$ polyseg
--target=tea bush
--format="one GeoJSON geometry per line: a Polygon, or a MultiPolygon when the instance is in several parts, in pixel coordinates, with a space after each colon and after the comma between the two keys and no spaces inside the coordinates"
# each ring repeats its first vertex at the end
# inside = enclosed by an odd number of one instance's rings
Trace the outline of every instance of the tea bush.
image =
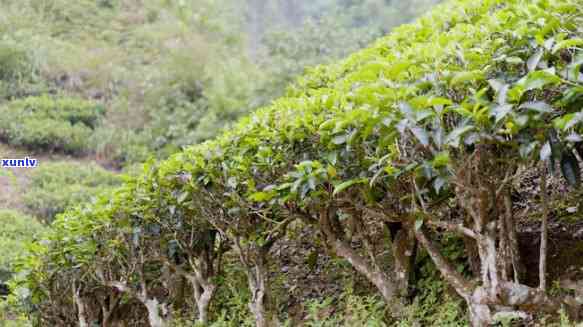
{"type": "MultiPolygon", "coordinates": [[[[114,193],[85,208],[75,208],[57,217],[48,241],[22,263],[23,274],[16,284],[29,290],[37,308],[29,314],[45,324],[99,322],[103,309],[92,300],[98,297],[114,301],[122,297],[135,299],[135,311],[146,308],[151,326],[167,326],[163,313],[182,294],[165,282],[177,276],[190,280],[192,303],[183,303],[184,310],[202,323],[209,323],[209,303],[221,285],[226,258],[245,274],[249,291],[248,308],[258,327],[276,326],[281,317],[274,286],[284,270],[276,271],[273,262],[279,259],[274,245],[291,237],[290,228],[299,221],[313,226],[317,240],[379,294],[346,301],[351,316],[339,324],[387,323],[367,315],[385,313],[392,319],[407,318],[407,309],[400,301],[407,295],[413,295],[419,308],[410,322],[458,326],[465,311],[456,302],[458,297],[464,300],[471,325],[483,327],[508,314],[528,318],[543,310],[552,312],[563,306],[578,308],[575,300],[551,296],[544,284],[548,274],[541,268],[539,288],[527,285],[522,277],[514,213],[520,204],[511,195],[520,171],[544,164],[560,165],[562,175],[573,189],[580,186],[579,156],[574,153],[583,140],[581,57],[583,7],[578,0],[535,1],[509,0],[452,0],[416,22],[402,27],[340,63],[315,69],[279,100],[245,118],[215,139],[187,148],[159,164],[147,163],[141,175],[130,178],[114,193]],[[466,269],[473,264],[480,265],[477,273],[466,269]],[[456,292],[451,298],[441,295],[451,290],[456,292]],[[54,294],[73,294],[67,299],[54,294]]],[[[546,263],[546,248],[541,246],[539,262],[546,263]]],[[[542,223],[541,244],[546,244],[546,225],[542,223]]],[[[540,186],[547,185],[543,172],[540,186]]]]}
{"type": "Polygon", "coordinates": [[[43,231],[45,227],[32,217],[12,210],[0,209],[0,237],[0,248],[2,251],[0,254],[0,321],[3,321],[3,314],[7,314],[8,310],[3,304],[2,301],[9,291],[7,284],[11,277],[14,271],[14,264],[17,259],[26,253],[26,245],[32,241],[43,231]]]}
{"type": "MultiPolygon", "coordinates": [[[[23,214],[13,210],[0,209],[0,226],[3,226],[0,230],[0,248],[4,249],[0,256],[0,272],[4,273],[12,271],[11,263],[20,255],[25,251],[23,244],[32,240],[34,236],[41,232],[44,227],[32,217],[23,214]]],[[[0,282],[6,281],[6,276],[0,276],[0,282]]]]}
{"type": "Polygon", "coordinates": [[[29,327],[30,325],[22,313],[7,302],[5,297],[9,291],[7,283],[11,277],[14,271],[14,263],[27,252],[27,245],[43,232],[46,227],[40,224],[36,219],[32,217],[13,210],[0,209],[0,250],[0,284],[0,324],[4,327],[29,327]]]}
{"type": "Polygon", "coordinates": [[[87,142],[105,112],[104,107],[92,102],[77,98],[39,96],[12,101],[0,107],[0,138],[12,145],[21,146],[40,151],[60,151],[77,154],[87,150],[87,142]]]}
{"type": "Polygon", "coordinates": [[[94,163],[85,163],[51,162],[52,163],[41,164],[30,174],[30,183],[28,186],[28,191],[24,195],[24,203],[30,212],[41,219],[50,222],[59,213],[63,211],[69,206],[89,201],[99,194],[108,190],[121,183],[121,177],[114,173],[106,170],[94,163]]]}

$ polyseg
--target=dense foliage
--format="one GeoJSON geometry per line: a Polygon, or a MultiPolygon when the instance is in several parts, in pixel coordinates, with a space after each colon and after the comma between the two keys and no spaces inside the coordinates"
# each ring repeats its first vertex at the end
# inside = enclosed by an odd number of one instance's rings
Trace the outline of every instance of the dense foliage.
{"type": "MultiPolygon", "coordinates": [[[[215,139],[188,148],[160,163],[147,163],[141,175],[129,180],[113,194],[86,207],[69,210],[56,219],[47,244],[37,244],[33,253],[19,264],[23,274],[13,282],[14,300],[23,301],[36,325],[106,325],[116,320],[164,327],[174,318],[196,319],[203,324],[219,319],[208,310],[223,284],[225,260],[234,261],[246,277],[249,291],[249,312],[257,326],[276,326],[285,316],[271,288],[278,275],[274,246],[300,225],[316,229],[318,242],[354,269],[375,288],[387,306],[381,315],[376,299],[362,299],[373,314],[367,322],[382,324],[408,320],[412,316],[404,305],[416,285],[425,281],[415,274],[423,255],[443,280],[467,306],[469,322],[474,326],[486,326],[496,321],[529,320],[541,312],[556,313],[562,306],[576,313],[583,305],[576,296],[548,293],[546,264],[548,215],[546,168],[539,173],[542,211],[539,285],[526,285],[516,235],[517,202],[512,189],[522,170],[547,165],[549,172],[559,171],[572,189],[580,185],[581,106],[583,101],[582,57],[583,33],[583,5],[577,0],[534,1],[456,0],[437,7],[431,14],[399,28],[370,47],[336,64],[319,67],[300,79],[287,96],[245,118],[215,139]],[[463,239],[464,256],[452,256],[444,239],[449,232],[463,239]],[[192,290],[185,301],[185,284],[192,290]]],[[[460,322],[454,299],[438,320],[444,323],[460,322]]],[[[430,302],[435,293],[416,294],[430,302]]]]}
{"type": "Polygon", "coordinates": [[[114,173],[106,170],[94,163],[81,163],[54,162],[50,163],[42,164],[32,172],[27,189],[24,195],[24,203],[31,213],[41,220],[48,222],[52,221],[56,214],[63,212],[68,207],[72,207],[81,203],[89,202],[98,195],[104,193],[108,190],[120,185],[122,181],[121,177],[114,173]]]}
{"type": "Polygon", "coordinates": [[[7,284],[14,272],[14,267],[16,260],[27,252],[26,247],[34,240],[40,238],[41,234],[46,228],[29,216],[25,215],[13,210],[0,209],[0,224],[2,228],[0,231],[0,247],[3,251],[0,255],[0,321],[2,321],[3,326],[10,327],[22,326],[27,321],[23,315],[18,319],[10,313],[10,309],[5,309],[6,305],[1,299],[5,298],[10,291],[7,284]]]}
{"type": "Polygon", "coordinates": [[[17,258],[26,252],[25,245],[33,240],[43,229],[42,225],[33,220],[28,216],[19,213],[15,211],[2,209],[0,212],[0,222],[3,227],[0,233],[0,245],[4,250],[0,258],[0,294],[4,295],[7,290],[2,287],[8,280],[13,270],[13,265],[17,258]]]}

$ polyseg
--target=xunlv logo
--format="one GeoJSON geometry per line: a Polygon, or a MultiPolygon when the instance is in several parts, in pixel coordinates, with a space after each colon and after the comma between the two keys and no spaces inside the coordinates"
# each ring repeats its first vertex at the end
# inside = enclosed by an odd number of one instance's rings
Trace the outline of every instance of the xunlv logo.
{"type": "Polygon", "coordinates": [[[1,161],[1,165],[2,167],[13,168],[30,168],[37,167],[38,163],[37,159],[30,159],[27,157],[23,159],[0,159],[1,161]]]}

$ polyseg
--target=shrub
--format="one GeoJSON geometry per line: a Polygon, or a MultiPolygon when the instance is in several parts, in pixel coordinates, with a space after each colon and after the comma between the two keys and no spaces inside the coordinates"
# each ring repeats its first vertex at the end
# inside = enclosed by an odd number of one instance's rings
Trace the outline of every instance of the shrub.
{"type": "Polygon", "coordinates": [[[7,99],[37,92],[42,89],[42,85],[35,78],[35,68],[28,52],[25,47],[13,41],[7,40],[0,40],[0,98],[7,99]]]}
{"type": "Polygon", "coordinates": [[[35,235],[42,231],[43,227],[33,218],[15,211],[2,209],[0,212],[0,226],[3,226],[0,230],[0,285],[7,280],[12,270],[12,263],[16,258],[24,253],[24,243],[31,241],[35,235]]]}
{"type": "Polygon", "coordinates": [[[93,163],[89,164],[61,162],[55,162],[42,165],[35,169],[31,176],[30,189],[24,196],[24,200],[25,204],[30,211],[38,217],[46,221],[51,221],[55,215],[63,211],[67,207],[79,203],[88,201],[97,195],[118,184],[121,183],[121,178],[114,173],[108,171],[93,163]]]}
{"type": "Polygon", "coordinates": [[[28,58],[26,52],[22,49],[13,45],[9,44],[5,42],[0,42],[0,80],[11,81],[18,79],[20,75],[28,69],[28,58]]]}
{"type": "Polygon", "coordinates": [[[103,159],[118,165],[124,165],[132,163],[137,163],[146,161],[152,154],[148,146],[151,136],[146,133],[138,133],[129,129],[122,129],[107,124],[99,127],[95,130],[89,140],[89,147],[99,159],[103,159]]]}
{"type": "Polygon", "coordinates": [[[6,140],[9,144],[47,151],[63,151],[67,153],[79,153],[85,150],[88,139],[104,113],[104,108],[100,105],[77,98],[55,98],[46,96],[30,97],[20,100],[13,101],[0,108],[0,138],[6,140]]]}
{"type": "Polygon", "coordinates": [[[12,210],[0,209],[0,239],[0,320],[5,327],[19,327],[30,326],[22,315],[18,314],[10,304],[2,299],[2,294],[8,290],[5,284],[10,278],[14,269],[13,265],[16,259],[26,253],[26,244],[32,240],[43,231],[44,227],[34,218],[12,210]]]}

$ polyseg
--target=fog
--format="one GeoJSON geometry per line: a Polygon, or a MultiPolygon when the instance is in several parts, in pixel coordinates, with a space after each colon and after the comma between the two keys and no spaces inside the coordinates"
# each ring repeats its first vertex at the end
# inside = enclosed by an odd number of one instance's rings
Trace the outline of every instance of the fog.
{"type": "Polygon", "coordinates": [[[380,34],[388,33],[393,27],[409,22],[441,1],[437,0],[365,0],[361,1],[351,0],[246,0],[246,7],[242,8],[245,12],[246,32],[249,36],[249,43],[252,49],[257,50],[266,34],[275,30],[291,30],[303,28],[307,23],[318,24],[325,20],[340,21],[343,27],[362,30],[367,29],[380,34]]]}

